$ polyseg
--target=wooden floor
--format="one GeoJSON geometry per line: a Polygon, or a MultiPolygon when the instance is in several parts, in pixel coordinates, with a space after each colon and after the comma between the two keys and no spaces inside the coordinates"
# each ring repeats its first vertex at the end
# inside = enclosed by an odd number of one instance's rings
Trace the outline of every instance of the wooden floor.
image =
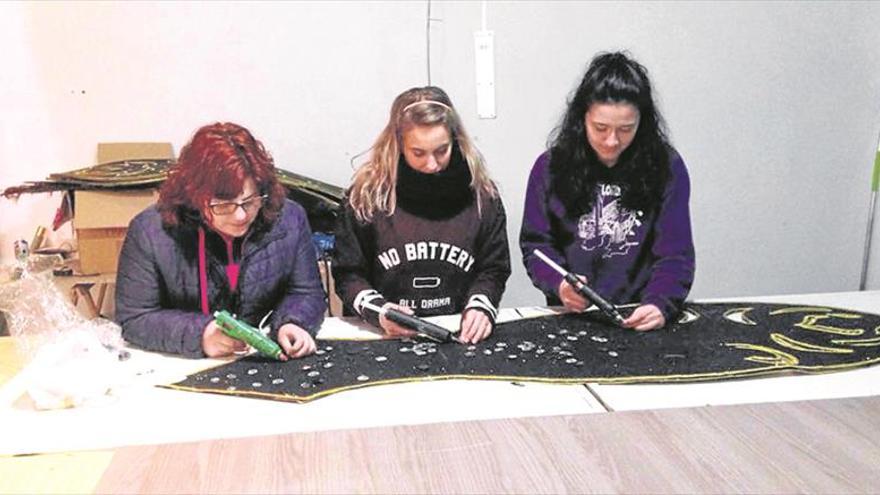
{"type": "Polygon", "coordinates": [[[509,419],[317,432],[233,440],[222,440],[119,449],[98,487],[98,492],[179,493],[696,493],[862,493],[880,490],[880,397],[864,398],[509,419]]]}

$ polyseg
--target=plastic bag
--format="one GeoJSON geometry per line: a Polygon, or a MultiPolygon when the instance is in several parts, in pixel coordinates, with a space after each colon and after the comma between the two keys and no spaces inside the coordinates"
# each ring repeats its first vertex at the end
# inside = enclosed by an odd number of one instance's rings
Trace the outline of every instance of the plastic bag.
{"type": "Polygon", "coordinates": [[[18,350],[29,364],[23,372],[27,390],[39,410],[78,406],[103,396],[116,384],[120,361],[128,356],[119,326],[101,318],[90,320],[80,314],[53,282],[52,270],[32,271],[37,265],[29,262],[28,266],[6,271],[7,280],[0,282],[0,310],[5,313],[10,335],[14,338],[18,350]]]}

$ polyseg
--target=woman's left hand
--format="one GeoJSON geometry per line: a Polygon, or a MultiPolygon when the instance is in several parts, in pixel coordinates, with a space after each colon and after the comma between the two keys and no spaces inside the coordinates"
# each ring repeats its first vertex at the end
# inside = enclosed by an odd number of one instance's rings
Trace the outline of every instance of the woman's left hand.
{"type": "Polygon", "coordinates": [[[287,355],[281,357],[285,360],[289,356],[292,358],[300,358],[314,353],[316,349],[316,344],[312,336],[306,331],[300,327],[292,323],[288,323],[281,326],[278,331],[277,341],[287,355]]]}
{"type": "Polygon", "coordinates": [[[626,328],[632,328],[639,331],[644,331],[658,329],[665,325],[665,318],[657,306],[650,304],[638,306],[629,317],[625,319],[623,326],[626,328]]]}
{"type": "Polygon", "coordinates": [[[462,315],[459,336],[459,340],[464,344],[474,344],[487,338],[492,333],[492,322],[486,313],[480,310],[474,309],[468,309],[462,315]]]}

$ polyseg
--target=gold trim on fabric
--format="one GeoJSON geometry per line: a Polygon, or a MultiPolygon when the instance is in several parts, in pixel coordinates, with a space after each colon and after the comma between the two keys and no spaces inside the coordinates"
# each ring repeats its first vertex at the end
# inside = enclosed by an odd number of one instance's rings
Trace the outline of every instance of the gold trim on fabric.
{"type": "Polygon", "coordinates": [[[796,366],[799,362],[798,357],[780,350],[765,346],[745,343],[725,343],[725,347],[731,347],[742,350],[750,350],[760,352],[764,352],[769,354],[773,357],[753,355],[745,357],[744,360],[764,364],[769,364],[775,367],[791,367],[796,366]]]}
{"type": "Polygon", "coordinates": [[[791,307],[783,308],[771,311],[768,314],[772,316],[776,315],[785,314],[804,312],[830,312],[834,310],[832,308],[824,307],[819,307],[802,306],[798,307],[791,307]]]}
{"type": "Polygon", "coordinates": [[[800,323],[794,324],[794,326],[802,329],[845,336],[858,336],[864,334],[864,329],[858,328],[850,329],[818,324],[819,321],[834,317],[846,319],[862,319],[861,315],[848,313],[830,313],[823,315],[806,315],[800,323]]]}
{"type": "Polygon", "coordinates": [[[838,354],[849,354],[854,351],[851,349],[844,349],[827,347],[809,343],[798,340],[780,333],[775,332],[770,334],[770,337],[772,341],[782,346],[796,351],[825,353],[838,354]]]}
{"type": "Polygon", "coordinates": [[[746,313],[754,309],[755,308],[749,307],[741,307],[739,308],[733,308],[724,312],[723,314],[723,318],[736,323],[743,324],[751,326],[757,326],[757,323],[749,318],[746,313]],[[739,319],[735,319],[731,316],[738,313],[739,319]]]}

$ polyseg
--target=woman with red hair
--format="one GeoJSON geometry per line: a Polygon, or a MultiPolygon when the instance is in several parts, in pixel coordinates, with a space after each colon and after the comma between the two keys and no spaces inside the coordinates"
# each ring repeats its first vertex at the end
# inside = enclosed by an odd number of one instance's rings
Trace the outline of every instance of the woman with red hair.
{"type": "Polygon", "coordinates": [[[323,319],[326,305],[306,214],[301,206],[285,198],[284,188],[277,181],[272,158],[247,129],[232,123],[217,123],[200,128],[184,148],[161,189],[159,201],[132,219],[122,250],[117,273],[116,318],[127,341],[150,350],[181,354],[191,357],[219,357],[246,350],[245,344],[224,334],[213,320],[213,311],[226,310],[255,327],[269,313],[270,334],[284,350],[283,359],[301,357],[315,352],[314,336],[323,319]]]}

